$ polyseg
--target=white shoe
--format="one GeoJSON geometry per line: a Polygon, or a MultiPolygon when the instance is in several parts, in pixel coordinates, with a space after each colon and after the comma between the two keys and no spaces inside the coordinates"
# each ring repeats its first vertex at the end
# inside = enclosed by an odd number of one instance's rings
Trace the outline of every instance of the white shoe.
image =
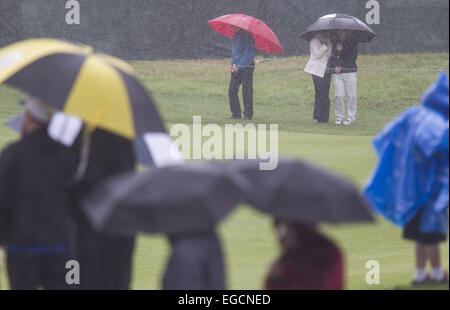
{"type": "Polygon", "coordinates": [[[347,120],[342,123],[342,124],[347,126],[352,124],[353,122],[354,121],[347,120]]]}
{"type": "Polygon", "coordinates": [[[335,125],[342,125],[343,124],[342,120],[339,120],[339,119],[335,121],[335,125]]]}

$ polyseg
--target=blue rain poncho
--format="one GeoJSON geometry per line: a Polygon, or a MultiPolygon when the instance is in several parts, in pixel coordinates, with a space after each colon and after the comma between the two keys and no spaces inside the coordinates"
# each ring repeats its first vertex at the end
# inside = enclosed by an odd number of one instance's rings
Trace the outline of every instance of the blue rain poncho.
{"type": "Polygon", "coordinates": [[[416,216],[419,211],[423,210],[421,217],[420,230],[424,233],[436,232],[446,234],[448,227],[449,184],[449,81],[445,74],[441,74],[437,82],[427,90],[421,100],[421,106],[411,107],[386,126],[373,141],[374,146],[379,160],[371,176],[368,180],[364,192],[365,196],[377,212],[381,214],[398,226],[402,227],[416,216]]]}

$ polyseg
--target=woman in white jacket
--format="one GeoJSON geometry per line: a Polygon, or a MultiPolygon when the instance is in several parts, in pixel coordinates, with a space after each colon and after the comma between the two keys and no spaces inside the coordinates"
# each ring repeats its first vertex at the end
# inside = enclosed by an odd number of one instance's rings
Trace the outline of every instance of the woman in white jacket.
{"type": "Polygon", "coordinates": [[[327,123],[329,119],[330,101],[329,94],[331,79],[331,71],[327,69],[327,64],[331,54],[332,49],[332,45],[329,37],[329,33],[325,31],[320,31],[310,42],[310,58],[304,70],[306,72],[311,74],[314,83],[315,91],[315,101],[313,118],[319,122],[323,123],[327,123]]]}

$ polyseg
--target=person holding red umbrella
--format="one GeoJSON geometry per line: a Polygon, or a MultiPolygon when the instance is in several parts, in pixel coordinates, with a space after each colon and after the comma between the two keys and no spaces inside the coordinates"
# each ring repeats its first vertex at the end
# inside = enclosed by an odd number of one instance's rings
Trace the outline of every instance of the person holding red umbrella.
{"type": "Polygon", "coordinates": [[[254,55],[255,41],[253,35],[247,31],[236,26],[232,26],[234,33],[232,40],[232,51],[231,74],[229,89],[229,99],[232,116],[228,119],[241,119],[241,110],[238,93],[241,83],[244,105],[244,119],[248,120],[253,118],[253,84],[254,62],[254,55]]]}
{"type": "Polygon", "coordinates": [[[228,14],[209,21],[207,22],[215,31],[232,39],[232,51],[231,74],[229,93],[230,106],[232,115],[229,119],[241,119],[241,111],[238,94],[240,85],[243,84],[244,114],[244,119],[252,119],[253,115],[253,83],[254,61],[254,48],[262,50],[268,53],[275,53],[284,52],[278,39],[271,29],[263,22],[253,17],[242,14],[228,14]]]}

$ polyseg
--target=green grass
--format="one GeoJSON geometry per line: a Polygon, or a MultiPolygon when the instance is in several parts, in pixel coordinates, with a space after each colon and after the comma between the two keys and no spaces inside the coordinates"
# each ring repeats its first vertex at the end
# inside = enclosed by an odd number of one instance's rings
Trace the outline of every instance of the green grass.
{"type": "MultiPolygon", "coordinates": [[[[255,123],[279,124],[279,153],[313,162],[348,177],[361,187],[371,172],[376,160],[370,141],[384,125],[409,106],[416,105],[422,93],[436,78],[440,69],[448,72],[449,64],[448,54],[401,54],[394,55],[360,56],[358,62],[360,70],[358,74],[358,119],[352,127],[335,126],[332,105],[329,124],[318,124],[312,121],[313,98],[314,94],[311,78],[301,70],[307,62],[307,57],[280,58],[273,62],[265,62],[257,65],[254,78],[255,123]],[[396,68],[401,70],[379,71],[383,68],[388,69],[396,68]]],[[[201,115],[203,124],[210,123],[225,124],[225,117],[230,115],[227,94],[229,79],[229,60],[214,60],[133,63],[143,83],[151,90],[168,128],[175,123],[192,124],[192,115],[201,115]]],[[[410,289],[410,283],[414,267],[413,244],[402,239],[400,229],[395,227],[382,218],[378,218],[373,225],[322,226],[322,230],[339,244],[346,256],[346,288],[351,289],[410,289]],[[379,260],[381,272],[380,285],[366,285],[365,280],[365,265],[368,260],[379,260]]],[[[231,289],[261,289],[270,264],[276,259],[279,251],[273,231],[270,218],[243,205],[225,221],[221,225],[219,229],[226,255],[228,283],[231,289]]],[[[133,289],[159,289],[169,248],[163,236],[140,236],[135,254],[133,289]]],[[[15,103],[21,96],[18,92],[1,86],[0,91],[0,122],[5,121],[21,110],[15,103]]],[[[11,130],[0,127],[0,148],[17,137],[11,130]]],[[[449,268],[449,249],[447,241],[441,247],[442,259],[445,270],[449,268]]],[[[448,289],[448,285],[425,287],[429,289],[448,289]]],[[[6,286],[5,277],[1,277],[2,287],[6,286]]]]}

